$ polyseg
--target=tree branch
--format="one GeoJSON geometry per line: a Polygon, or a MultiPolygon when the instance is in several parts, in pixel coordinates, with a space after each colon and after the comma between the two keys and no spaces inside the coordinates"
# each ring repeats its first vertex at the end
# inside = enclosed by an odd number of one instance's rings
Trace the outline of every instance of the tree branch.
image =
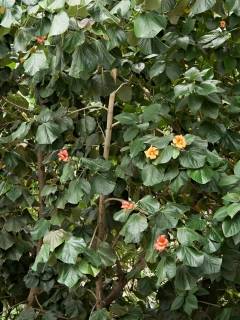
{"type": "Polygon", "coordinates": [[[141,255],[136,263],[133,267],[131,271],[126,275],[122,269],[119,261],[116,262],[117,268],[118,281],[116,282],[108,296],[102,301],[102,303],[101,307],[105,307],[109,306],[112,302],[120,297],[121,297],[124,288],[131,279],[131,277],[127,276],[130,274],[134,274],[144,269],[145,265],[145,260],[143,255],[141,255]]]}
{"type": "MultiPolygon", "coordinates": [[[[37,168],[38,188],[38,197],[39,201],[38,216],[40,218],[44,216],[44,203],[43,198],[41,194],[45,183],[45,168],[43,164],[44,157],[43,152],[40,148],[37,152],[37,168]]],[[[26,307],[31,307],[36,299],[38,303],[37,296],[39,293],[39,289],[37,288],[31,288],[29,294],[27,298],[27,303],[26,307]]],[[[42,239],[37,242],[36,249],[36,256],[38,253],[42,245],[42,239]]]]}
{"type": "MultiPolygon", "coordinates": [[[[105,160],[108,160],[109,156],[112,133],[112,130],[113,116],[116,91],[114,91],[114,92],[110,94],[109,99],[107,117],[107,123],[104,142],[104,149],[103,156],[105,160]]],[[[98,231],[97,246],[99,246],[99,245],[103,240],[105,236],[105,199],[104,195],[100,195],[99,200],[98,218],[97,227],[98,231]]],[[[96,308],[99,309],[102,307],[103,295],[103,284],[102,273],[101,271],[96,281],[96,308]]]]}

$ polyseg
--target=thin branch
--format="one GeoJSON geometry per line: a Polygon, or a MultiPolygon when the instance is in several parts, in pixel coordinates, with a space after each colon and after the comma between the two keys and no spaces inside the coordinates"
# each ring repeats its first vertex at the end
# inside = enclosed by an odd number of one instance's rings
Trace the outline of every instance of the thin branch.
{"type": "Polygon", "coordinates": [[[7,98],[3,97],[1,97],[4,101],[10,104],[16,108],[21,110],[24,111],[28,112],[32,112],[32,111],[28,109],[18,105],[13,102],[8,100],[7,98]]]}
{"type": "Polygon", "coordinates": [[[97,110],[100,109],[104,109],[105,111],[109,110],[107,108],[103,106],[98,108],[97,108],[90,106],[86,106],[88,107],[81,108],[73,111],[69,111],[68,114],[70,115],[75,114],[79,112],[87,110],[91,110],[92,108],[92,112],[97,110]]]}
{"type": "MultiPolygon", "coordinates": [[[[131,279],[128,275],[125,275],[124,271],[122,269],[119,261],[117,261],[116,266],[117,264],[117,269],[118,281],[116,282],[108,296],[102,301],[102,307],[106,307],[110,305],[113,301],[119,298],[122,294],[124,288],[131,279]]],[[[145,265],[145,261],[144,256],[142,253],[130,272],[128,274],[133,274],[131,273],[139,272],[144,269],[145,265]]]]}
{"type": "Polygon", "coordinates": [[[204,301],[200,300],[198,300],[198,302],[204,304],[218,308],[222,308],[222,307],[216,304],[204,301]]]}
{"type": "Polygon", "coordinates": [[[94,232],[88,247],[91,248],[93,244],[98,228],[98,224],[95,228],[94,232]]]}
{"type": "MultiPolygon", "coordinates": [[[[38,217],[40,218],[44,216],[44,203],[42,195],[42,191],[44,187],[45,183],[45,168],[43,164],[44,160],[44,158],[43,151],[39,149],[37,152],[37,167],[38,187],[38,196],[39,200],[38,217]]],[[[37,296],[39,293],[39,289],[37,288],[31,288],[27,299],[27,303],[26,307],[30,307],[34,304],[33,303],[35,299],[38,303],[37,296]]],[[[36,256],[38,253],[42,245],[42,239],[41,239],[37,242],[36,249],[36,256]]]]}

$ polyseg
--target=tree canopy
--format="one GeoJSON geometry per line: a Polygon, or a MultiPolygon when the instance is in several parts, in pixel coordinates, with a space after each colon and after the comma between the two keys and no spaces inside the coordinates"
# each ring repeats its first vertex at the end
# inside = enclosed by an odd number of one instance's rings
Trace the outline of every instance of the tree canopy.
{"type": "Polygon", "coordinates": [[[240,217],[240,87],[239,83],[240,43],[240,0],[234,0],[44,0],[0,0],[0,257],[0,299],[3,319],[40,320],[70,319],[75,320],[128,320],[160,319],[172,320],[199,319],[230,320],[239,319],[240,217]]]}

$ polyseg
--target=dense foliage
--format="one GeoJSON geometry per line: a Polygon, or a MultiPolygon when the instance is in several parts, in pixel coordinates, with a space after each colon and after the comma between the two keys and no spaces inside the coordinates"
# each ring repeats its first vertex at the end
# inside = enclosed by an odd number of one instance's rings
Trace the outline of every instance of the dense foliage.
{"type": "Polygon", "coordinates": [[[239,319],[240,261],[240,125],[240,91],[238,66],[240,62],[240,0],[234,0],[40,0],[0,0],[0,202],[0,299],[3,319],[33,320],[76,319],[104,320],[111,319],[131,320],[154,319],[176,320],[185,319],[204,319],[227,320],[239,319]]]}

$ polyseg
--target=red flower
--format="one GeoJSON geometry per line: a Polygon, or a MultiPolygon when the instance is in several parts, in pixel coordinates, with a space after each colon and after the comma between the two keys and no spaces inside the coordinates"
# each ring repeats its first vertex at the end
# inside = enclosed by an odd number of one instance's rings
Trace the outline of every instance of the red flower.
{"type": "Polygon", "coordinates": [[[133,210],[135,207],[135,203],[126,201],[122,201],[122,206],[121,207],[122,209],[133,210]]]}
{"type": "Polygon", "coordinates": [[[160,235],[156,240],[154,246],[154,247],[157,251],[161,252],[165,250],[169,243],[169,242],[165,235],[160,235]]]}
{"type": "Polygon", "coordinates": [[[44,44],[46,37],[44,36],[37,36],[36,38],[36,42],[39,44],[44,44]]]}
{"type": "Polygon", "coordinates": [[[225,29],[226,27],[226,22],[223,20],[221,20],[219,24],[219,25],[221,29],[225,29]]]}
{"type": "Polygon", "coordinates": [[[58,153],[58,160],[61,161],[67,162],[69,159],[69,155],[67,150],[65,149],[61,149],[58,153]]]}

